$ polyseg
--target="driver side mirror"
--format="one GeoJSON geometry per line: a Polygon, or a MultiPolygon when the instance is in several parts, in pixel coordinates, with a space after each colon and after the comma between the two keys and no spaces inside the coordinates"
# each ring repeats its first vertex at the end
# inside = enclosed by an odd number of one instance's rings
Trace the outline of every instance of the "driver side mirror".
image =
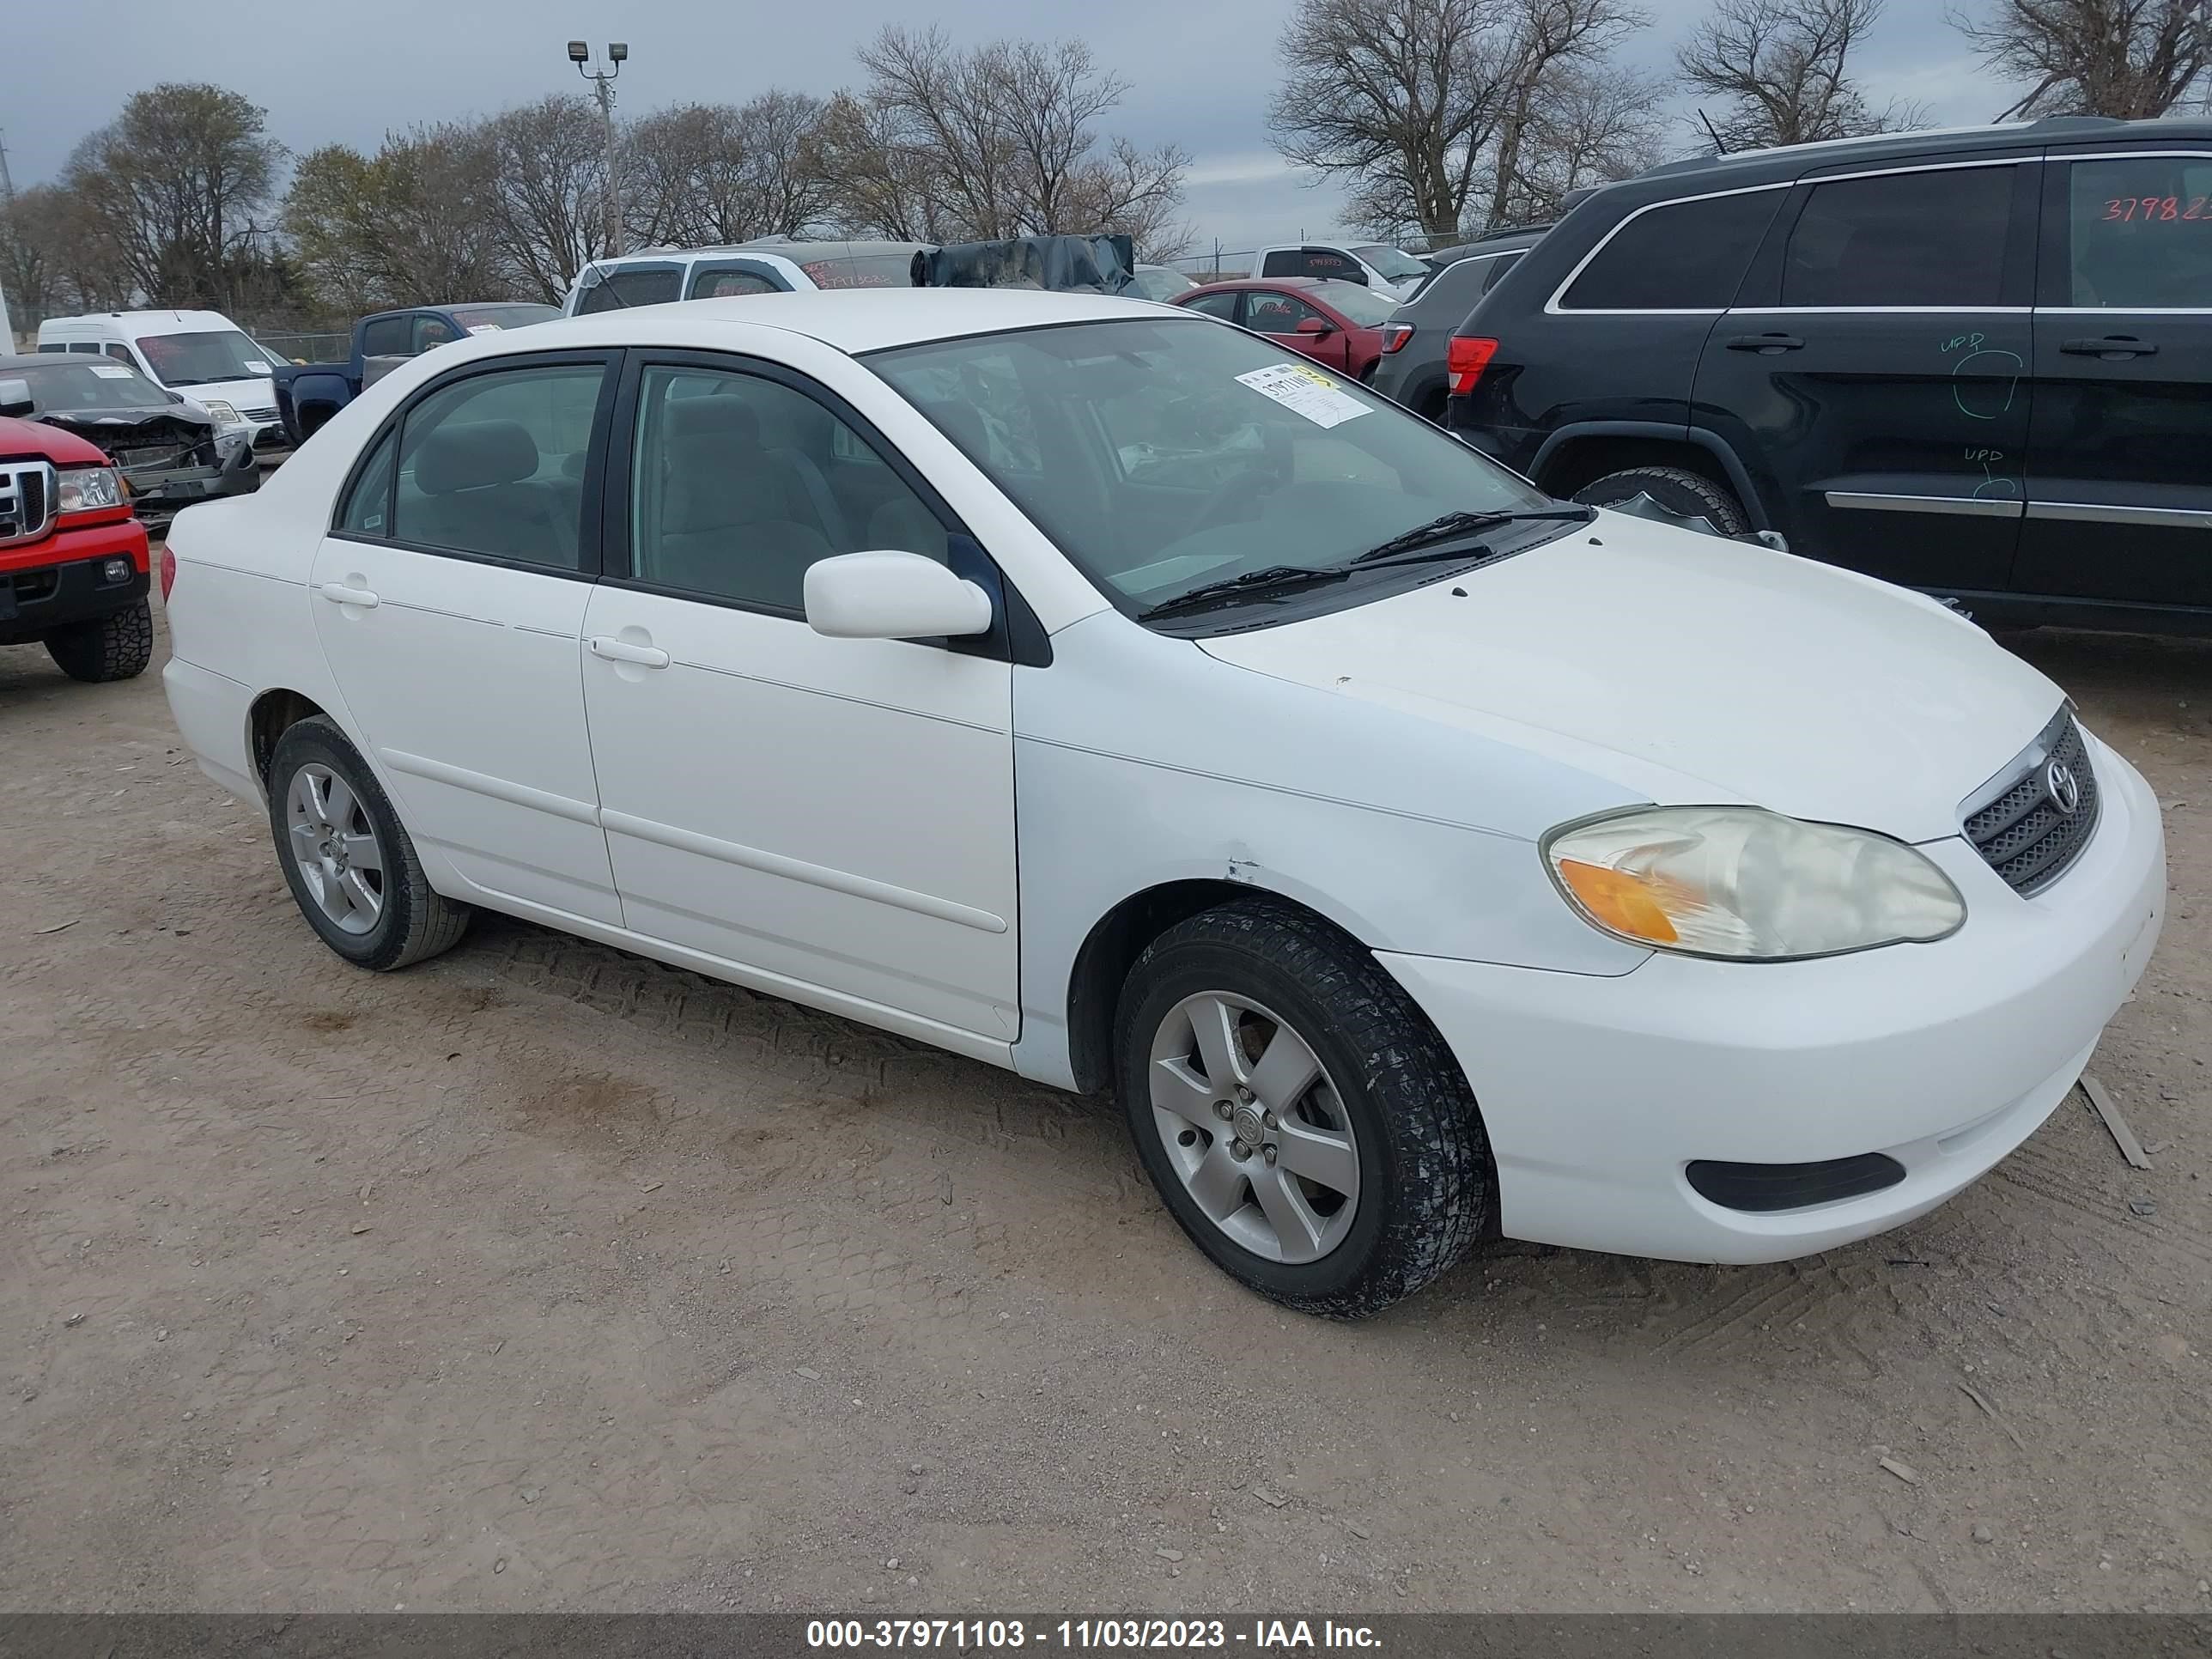
{"type": "Polygon", "coordinates": [[[803,580],[804,606],[808,624],[817,633],[834,638],[905,640],[968,636],[988,632],[994,620],[993,601],[981,587],[956,574],[942,563],[905,550],[872,550],[835,556],[808,567],[803,580]]]}
{"type": "Polygon", "coordinates": [[[0,380],[0,417],[27,417],[35,413],[35,403],[32,396],[28,381],[21,377],[0,380]]]}
{"type": "Polygon", "coordinates": [[[1316,316],[1302,319],[1296,326],[1295,331],[1297,335],[1314,337],[1326,336],[1334,331],[1334,326],[1325,319],[1316,316]]]}

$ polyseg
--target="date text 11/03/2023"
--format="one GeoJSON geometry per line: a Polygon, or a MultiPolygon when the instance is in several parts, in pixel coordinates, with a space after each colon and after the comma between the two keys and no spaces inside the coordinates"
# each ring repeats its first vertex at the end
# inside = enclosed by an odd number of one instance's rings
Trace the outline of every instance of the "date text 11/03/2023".
{"type": "Polygon", "coordinates": [[[1062,1620],[947,1619],[834,1620],[809,1620],[806,1629],[807,1646],[818,1650],[888,1649],[942,1650],[963,1653],[1014,1651],[1031,1648],[1071,1650],[1241,1650],[1258,1653],[1380,1649],[1382,1640],[1370,1626],[1326,1620],[1261,1619],[1235,1624],[1221,1620],[1101,1619],[1062,1620]]]}

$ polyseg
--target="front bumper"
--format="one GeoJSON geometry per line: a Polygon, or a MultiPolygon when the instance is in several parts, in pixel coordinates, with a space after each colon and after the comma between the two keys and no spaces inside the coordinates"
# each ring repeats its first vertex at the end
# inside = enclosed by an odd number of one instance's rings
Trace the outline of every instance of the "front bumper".
{"type": "Polygon", "coordinates": [[[43,548],[48,557],[37,563],[0,564],[0,645],[32,643],[67,624],[95,619],[145,599],[149,588],[145,531],[140,524],[128,521],[65,532],[56,538],[59,546],[43,548]],[[127,580],[106,580],[103,566],[118,557],[131,566],[127,580]]]}
{"type": "Polygon", "coordinates": [[[218,465],[149,472],[124,472],[131,488],[132,505],[143,515],[161,523],[182,508],[203,501],[254,493],[261,483],[259,465],[254,447],[244,443],[224,446],[218,465]]]}
{"type": "Polygon", "coordinates": [[[1853,1242],[1920,1216],[1982,1175],[2032,1133],[2066,1094],[2142,970],[2158,936],[2166,898],[2163,834],[2155,797],[2137,773],[2108,747],[2093,744],[2105,814],[2091,843],[2064,877],[2032,900],[2012,892],[1960,837],[1923,847],[1967,898],[1968,924],[1948,939],[1798,963],[1725,963],[1658,954],[1626,975],[1606,978],[1381,953],[1454,1050],[1480,1103],[1497,1163],[1502,1229],[1510,1237],[1579,1248],[1688,1261],[1747,1263],[1788,1259],[1853,1242]],[[1720,1206],[1692,1190],[1685,1171],[1695,1159],[1790,1165],[1868,1154],[1883,1152],[1904,1166],[1904,1179],[1878,1192],[1803,1208],[1757,1213],[1720,1206]]]}

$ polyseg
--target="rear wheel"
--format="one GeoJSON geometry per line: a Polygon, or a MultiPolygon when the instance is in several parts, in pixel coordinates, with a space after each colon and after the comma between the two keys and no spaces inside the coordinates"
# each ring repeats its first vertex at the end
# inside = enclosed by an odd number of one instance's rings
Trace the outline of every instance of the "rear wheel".
{"type": "Polygon", "coordinates": [[[1686,518],[1705,518],[1723,537],[1745,536],[1751,527],[1747,514],[1729,489],[1690,469],[1662,465],[1632,467],[1601,477],[1576,493],[1575,501],[1599,507],[1616,506],[1644,493],[1670,514],[1686,518]]]}
{"type": "Polygon", "coordinates": [[[68,676],[81,682],[104,683],[135,678],[144,671],[152,659],[154,629],[149,600],[142,599],[128,607],[94,619],[57,629],[44,639],[52,661],[68,676]]]}
{"type": "Polygon", "coordinates": [[[1139,1152],[1170,1212],[1199,1247],[1229,1273],[1271,1298],[1300,1310],[1346,1317],[1374,1314],[1423,1285],[1460,1258],[1480,1234],[1490,1195],[1490,1156],[1475,1105],[1453,1056],[1375,958],[1306,914],[1262,902],[1227,905],[1182,923],[1152,943],[1133,969],[1121,996],[1116,1037],[1117,1085],[1139,1152]]]}
{"type": "Polygon", "coordinates": [[[431,890],[410,841],[372,771],[333,721],[319,715],[289,726],[276,741],[270,770],[269,806],[271,831],[286,880],[304,916],[329,947],[351,963],[376,970],[395,969],[450,949],[464,935],[471,911],[431,890]]]}

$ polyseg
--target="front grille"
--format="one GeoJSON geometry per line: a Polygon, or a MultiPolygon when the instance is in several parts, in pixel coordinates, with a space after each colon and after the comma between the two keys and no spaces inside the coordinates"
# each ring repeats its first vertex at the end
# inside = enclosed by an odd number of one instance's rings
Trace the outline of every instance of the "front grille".
{"type": "Polygon", "coordinates": [[[0,463],[0,546],[38,540],[49,528],[54,507],[56,472],[47,461],[0,463]]]}
{"type": "Polygon", "coordinates": [[[2091,840],[2100,815],[2100,792],[2082,734],[2070,713],[2063,710],[2002,776],[1996,794],[1965,817],[1965,832],[1981,856],[2014,890],[2027,896],[2043,890],[2063,874],[2091,840]],[[2065,798],[2068,778],[2077,793],[2070,802],[2065,798]]]}
{"type": "Polygon", "coordinates": [[[276,421],[278,417],[278,410],[274,407],[261,408],[240,408],[238,412],[246,420],[257,422],[276,421]]]}

